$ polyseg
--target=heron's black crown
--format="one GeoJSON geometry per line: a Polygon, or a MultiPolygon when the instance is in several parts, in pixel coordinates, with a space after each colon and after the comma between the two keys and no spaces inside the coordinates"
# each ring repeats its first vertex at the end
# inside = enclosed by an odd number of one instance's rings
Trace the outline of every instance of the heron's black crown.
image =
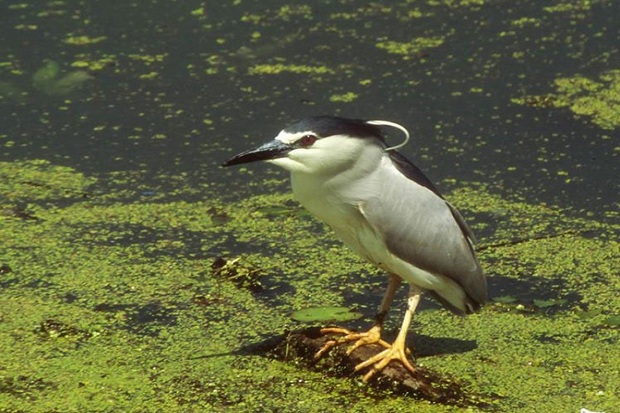
{"type": "Polygon", "coordinates": [[[352,137],[357,137],[361,138],[370,137],[377,138],[383,141],[383,137],[378,127],[367,123],[363,120],[359,119],[352,119],[330,116],[315,116],[302,119],[286,127],[284,131],[291,134],[303,132],[311,132],[322,138],[337,135],[348,135],[352,137]]]}

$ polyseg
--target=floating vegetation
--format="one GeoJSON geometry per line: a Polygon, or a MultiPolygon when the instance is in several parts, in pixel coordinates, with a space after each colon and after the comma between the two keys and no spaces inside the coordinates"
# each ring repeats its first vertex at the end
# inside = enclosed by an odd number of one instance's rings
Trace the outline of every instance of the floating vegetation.
{"type": "Polygon", "coordinates": [[[252,66],[248,70],[249,75],[276,75],[284,72],[296,74],[310,74],[314,75],[333,74],[336,72],[326,66],[314,66],[290,64],[281,64],[260,64],[252,66]]]}
{"type": "Polygon", "coordinates": [[[96,44],[101,42],[107,39],[107,36],[102,36],[92,37],[85,35],[79,36],[70,36],[65,39],[64,43],[72,45],[76,45],[78,46],[96,44]]]}
{"type": "Polygon", "coordinates": [[[67,95],[83,86],[85,82],[94,79],[88,72],[80,70],[72,71],[61,76],[61,72],[60,65],[56,62],[52,60],[47,60],[32,76],[32,83],[35,89],[47,95],[67,95]]]}
{"type": "Polygon", "coordinates": [[[331,323],[349,321],[361,318],[363,314],[353,311],[347,307],[331,306],[326,307],[313,307],[301,309],[294,312],[291,316],[292,319],[297,321],[304,322],[326,323],[333,322],[331,323]]]}
{"type": "Polygon", "coordinates": [[[356,93],[352,92],[346,92],[348,93],[341,94],[337,94],[333,95],[330,97],[330,101],[335,102],[341,102],[346,103],[351,102],[357,99],[360,96],[356,93]]]}
{"type": "MultiPolygon", "coordinates": [[[[185,177],[168,178],[179,188],[170,202],[158,195],[144,198],[136,197],[145,184],[119,172],[94,178],[46,161],[0,163],[0,192],[6,214],[0,214],[0,248],[5,252],[0,263],[0,346],[13,349],[0,357],[4,372],[0,380],[0,402],[17,411],[66,411],[77,405],[104,409],[114,398],[116,410],[185,411],[189,402],[210,411],[225,411],[234,400],[250,407],[241,411],[262,411],[264,406],[297,406],[299,400],[310,400],[325,412],[337,400],[363,407],[370,412],[415,408],[424,413],[436,411],[440,402],[448,412],[489,405],[505,411],[524,411],[521,405],[572,407],[575,398],[609,410],[616,385],[618,331],[618,242],[572,233],[555,238],[542,236],[566,228],[583,228],[604,233],[614,229],[594,221],[570,218],[564,211],[507,200],[473,184],[446,195],[469,215],[490,216],[497,227],[489,237],[501,246],[484,248],[480,256],[498,296],[479,313],[462,319],[428,307],[417,313],[409,342],[421,368],[408,390],[388,378],[362,390],[348,367],[334,358],[315,369],[300,368],[308,358],[290,358],[300,347],[279,339],[280,357],[274,360],[268,349],[258,353],[267,357],[249,357],[247,347],[298,328],[301,321],[324,324],[375,313],[383,290],[384,276],[368,272],[368,266],[297,210],[289,195],[269,194],[226,203],[212,196],[207,200],[187,201],[198,188],[180,185],[185,177]],[[82,196],[96,183],[109,189],[96,196],[82,196]],[[272,400],[273,391],[286,387],[283,399],[272,400]],[[594,396],[590,389],[603,389],[613,395],[594,396]],[[344,294],[360,307],[352,312],[344,294]],[[575,384],[567,395],[565,377],[575,384]],[[526,236],[529,241],[499,243],[526,236]],[[29,206],[24,210],[10,211],[16,204],[29,206]],[[501,293],[498,280],[508,288],[501,293]],[[248,385],[257,390],[248,395],[248,385]]],[[[388,319],[385,332],[388,339],[397,326],[388,319]]]]}
{"type": "Polygon", "coordinates": [[[597,125],[603,129],[612,130],[620,127],[620,70],[611,70],[603,73],[596,79],[578,76],[558,78],[553,82],[557,93],[543,96],[528,96],[512,99],[513,102],[530,106],[547,108],[552,107],[560,108],[565,107],[570,109],[575,115],[588,117],[597,125]]]}
{"type": "MultiPolygon", "coordinates": [[[[502,0],[436,0],[383,3],[325,2],[295,6],[268,2],[124,2],[19,2],[3,7],[3,56],[0,64],[1,150],[0,175],[0,349],[0,387],[0,408],[3,412],[128,411],[179,413],[189,411],[367,412],[463,413],[483,410],[514,413],[618,410],[620,352],[620,295],[617,191],[618,145],[614,135],[618,61],[617,0],[576,0],[509,2],[502,0]],[[362,314],[364,319],[340,322],[352,330],[368,327],[385,291],[386,278],[350,251],[291,198],[284,174],[267,167],[233,174],[217,166],[233,152],[276,132],[277,124],[313,113],[402,120],[417,139],[405,152],[440,184],[447,199],[464,212],[478,237],[481,263],[489,274],[490,300],[480,313],[465,318],[452,317],[430,300],[422,301],[407,341],[420,367],[454,379],[434,394],[455,397],[411,397],[397,387],[362,386],[358,376],[338,363],[306,366],[306,358],[293,357],[292,337],[308,326],[290,317],[298,309],[340,307],[362,314]],[[278,337],[283,357],[275,359],[255,345],[278,337]],[[75,70],[97,75],[97,83],[69,76],[75,70]],[[221,256],[219,268],[210,267],[221,256]]],[[[386,319],[385,338],[391,341],[398,330],[399,316],[386,319]]],[[[397,299],[393,315],[405,310],[397,299]]]]}
{"type": "Polygon", "coordinates": [[[401,55],[409,58],[412,57],[417,56],[429,49],[435,48],[440,46],[444,43],[445,39],[444,37],[417,37],[408,42],[400,42],[389,40],[381,41],[376,43],[376,47],[386,51],[391,54],[401,55]]]}
{"type": "Polygon", "coordinates": [[[254,292],[258,292],[263,290],[263,287],[260,281],[260,275],[258,269],[249,268],[242,263],[240,257],[232,259],[228,259],[221,257],[217,257],[213,262],[211,266],[214,275],[231,281],[240,288],[246,288],[254,292]]]}

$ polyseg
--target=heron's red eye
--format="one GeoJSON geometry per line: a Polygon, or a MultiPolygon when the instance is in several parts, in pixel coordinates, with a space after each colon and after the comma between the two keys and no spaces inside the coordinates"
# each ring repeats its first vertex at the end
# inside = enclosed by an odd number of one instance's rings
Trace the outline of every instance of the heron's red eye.
{"type": "Polygon", "coordinates": [[[305,135],[298,140],[297,142],[300,146],[305,147],[311,146],[317,139],[317,137],[313,135],[309,134],[305,135]]]}

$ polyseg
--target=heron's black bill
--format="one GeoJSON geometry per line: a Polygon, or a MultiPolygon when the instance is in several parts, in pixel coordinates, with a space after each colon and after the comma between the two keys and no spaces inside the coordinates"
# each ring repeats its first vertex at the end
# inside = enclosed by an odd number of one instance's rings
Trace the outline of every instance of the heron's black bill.
{"type": "Polygon", "coordinates": [[[245,151],[233,157],[221,165],[225,167],[244,163],[274,159],[286,156],[289,151],[293,149],[291,146],[278,140],[273,140],[256,148],[245,151]]]}

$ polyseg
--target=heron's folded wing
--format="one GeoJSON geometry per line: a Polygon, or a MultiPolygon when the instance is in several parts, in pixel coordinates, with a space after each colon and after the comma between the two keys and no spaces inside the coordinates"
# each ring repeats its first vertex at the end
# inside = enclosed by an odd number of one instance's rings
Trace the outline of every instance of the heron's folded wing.
{"type": "Polygon", "coordinates": [[[377,182],[381,182],[379,195],[367,199],[361,207],[362,211],[368,222],[383,238],[390,252],[406,262],[431,273],[448,277],[457,283],[473,301],[479,305],[486,301],[486,279],[475,255],[472,243],[473,235],[458,211],[442,198],[434,188],[421,184],[402,173],[399,168],[381,168],[379,173],[386,176],[378,177],[377,182]]]}

